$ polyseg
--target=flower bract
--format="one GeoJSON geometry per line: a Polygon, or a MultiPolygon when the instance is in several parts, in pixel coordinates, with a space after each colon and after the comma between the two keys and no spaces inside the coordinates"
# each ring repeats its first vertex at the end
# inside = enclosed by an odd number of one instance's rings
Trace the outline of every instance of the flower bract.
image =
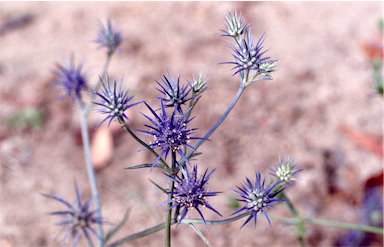
{"type": "Polygon", "coordinates": [[[243,198],[244,199],[236,199],[239,201],[245,202],[246,204],[245,206],[235,211],[231,215],[242,212],[242,211],[246,210],[244,214],[251,214],[242,226],[242,227],[247,223],[253,218],[254,220],[254,228],[256,228],[257,213],[261,211],[266,219],[271,228],[271,224],[265,208],[274,208],[270,205],[277,202],[285,201],[287,200],[273,198],[285,189],[274,190],[275,186],[279,184],[278,182],[272,185],[272,182],[265,187],[265,179],[261,182],[260,174],[258,170],[256,173],[256,178],[253,184],[247,177],[245,181],[241,188],[237,187],[239,191],[234,190],[230,189],[230,190],[243,198]]]}
{"type": "Polygon", "coordinates": [[[222,192],[211,192],[205,187],[210,177],[215,170],[213,170],[207,175],[208,168],[202,177],[197,178],[197,166],[195,165],[191,174],[185,165],[184,173],[184,178],[177,177],[172,177],[166,174],[164,174],[176,182],[175,188],[173,192],[167,192],[173,195],[173,198],[162,203],[159,206],[172,202],[174,204],[167,209],[170,210],[178,206],[183,209],[179,217],[178,224],[184,219],[188,211],[194,209],[198,212],[202,219],[206,227],[207,227],[206,223],[200,208],[204,207],[208,208],[216,213],[221,216],[222,216],[219,212],[214,209],[207,201],[207,197],[214,196],[222,192]]]}

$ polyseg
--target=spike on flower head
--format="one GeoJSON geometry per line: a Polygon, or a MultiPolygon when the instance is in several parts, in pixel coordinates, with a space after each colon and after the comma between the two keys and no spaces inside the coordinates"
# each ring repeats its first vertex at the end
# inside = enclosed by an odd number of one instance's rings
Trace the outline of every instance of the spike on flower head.
{"type": "Polygon", "coordinates": [[[59,99],[61,100],[67,97],[72,95],[73,102],[79,101],[81,105],[81,97],[80,92],[87,89],[87,81],[85,75],[81,71],[83,65],[82,63],[76,68],[74,64],[73,56],[70,63],[63,58],[62,65],[58,65],[58,70],[55,70],[53,73],[58,76],[58,79],[52,82],[53,85],[57,85],[63,88],[65,91],[64,95],[59,99]]]}
{"type": "Polygon", "coordinates": [[[164,86],[160,83],[156,81],[161,88],[162,89],[157,89],[162,95],[164,97],[159,97],[159,99],[163,101],[166,107],[175,107],[180,114],[182,114],[182,111],[181,106],[191,99],[196,97],[197,96],[188,97],[189,92],[193,89],[192,88],[191,86],[188,90],[188,85],[184,86],[184,85],[180,87],[180,79],[181,73],[179,76],[177,80],[177,84],[176,85],[175,80],[171,77],[167,68],[168,79],[164,74],[163,78],[159,77],[164,86]]]}
{"type": "Polygon", "coordinates": [[[99,127],[102,123],[108,119],[110,119],[108,126],[109,126],[112,120],[116,118],[123,118],[129,121],[128,117],[124,113],[127,109],[143,102],[132,103],[134,104],[128,104],[129,102],[134,96],[131,96],[128,90],[125,92],[125,88],[121,89],[123,78],[121,80],[117,91],[116,85],[116,81],[117,80],[113,79],[113,86],[111,89],[111,84],[107,73],[106,75],[106,81],[107,87],[104,83],[100,77],[100,79],[102,84],[101,93],[94,91],[93,92],[100,98],[100,102],[93,102],[93,103],[102,107],[101,109],[96,109],[96,111],[100,112],[108,116],[96,127],[99,127]]]}
{"type": "Polygon", "coordinates": [[[274,199],[284,188],[279,190],[274,190],[275,186],[279,184],[279,182],[274,184],[270,183],[265,187],[265,179],[261,182],[260,174],[258,170],[256,173],[256,178],[254,184],[247,178],[241,188],[237,187],[239,191],[234,190],[229,189],[244,199],[237,199],[237,201],[241,201],[246,203],[246,205],[232,213],[231,215],[238,213],[246,209],[246,212],[242,214],[245,215],[250,213],[249,217],[241,227],[248,223],[253,217],[254,220],[254,228],[256,228],[257,213],[261,211],[266,219],[271,228],[271,224],[265,208],[274,208],[270,205],[277,202],[286,201],[282,199],[274,199]]]}
{"type": "Polygon", "coordinates": [[[96,216],[96,212],[100,209],[90,210],[91,204],[93,203],[94,197],[92,197],[82,205],[81,198],[81,191],[75,182],[76,197],[77,199],[76,203],[72,204],[66,201],[56,192],[56,196],[46,195],[48,194],[41,194],[46,197],[53,199],[62,203],[67,207],[67,210],[52,212],[51,215],[61,216],[64,220],[55,224],[63,227],[67,230],[67,234],[63,237],[66,241],[66,246],[68,246],[70,240],[73,236],[73,246],[76,246],[82,232],[90,241],[89,231],[101,241],[103,240],[96,232],[91,225],[103,223],[103,219],[96,216]]]}
{"type": "Polygon", "coordinates": [[[172,114],[168,115],[165,109],[163,102],[160,97],[161,111],[159,115],[148,105],[145,103],[150,111],[154,115],[154,119],[142,114],[145,117],[151,122],[151,125],[144,125],[150,129],[150,131],[138,130],[143,134],[151,136],[154,138],[154,141],[149,144],[149,147],[153,148],[160,148],[161,152],[155,160],[151,168],[151,170],[163,155],[165,155],[165,160],[170,151],[179,153],[180,156],[190,165],[189,161],[186,157],[180,147],[185,146],[196,151],[192,146],[188,144],[190,139],[204,139],[199,137],[190,137],[191,134],[195,133],[195,129],[189,129],[188,125],[193,118],[186,120],[185,118],[188,113],[192,108],[185,112],[182,116],[178,115],[176,107],[172,114]]]}
{"type": "Polygon", "coordinates": [[[157,206],[157,207],[171,202],[175,204],[168,208],[168,211],[177,206],[184,209],[183,210],[180,215],[177,225],[184,219],[189,210],[195,209],[199,214],[203,221],[206,227],[207,227],[206,223],[200,208],[204,207],[208,208],[219,215],[222,216],[219,212],[214,209],[207,201],[207,197],[214,196],[222,192],[210,192],[206,187],[207,182],[212,174],[216,169],[213,170],[207,175],[208,168],[205,172],[203,176],[198,179],[197,176],[197,166],[195,165],[191,174],[187,167],[183,168],[184,174],[184,178],[177,177],[172,177],[166,174],[165,175],[174,180],[176,184],[175,188],[173,192],[166,192],[173,195],[173,198],[164,202],[157,206]]]}
{"type": "Polygon", "coordinates": [[[106,29],[102,23],[98,32],[98,36],[96,40],[94,40],[94,42],[99,44],[99,47],[107,47],[108,49],[108,54],[112,54],[118,48],[122,41],[121,34],[121,32],[116,31],[114,26],[113,28],[110,21],[110,19],[107,20],[107,25],[106,29]]]}
{"type": "Polygon", "coordinates": [[[279,158],[279,166],[275,164],[275,170],[267,166],[273,173],[269,173],[272,175],[278,178],[281,184],[289,183],[292,184],[291,180],[301,180],[293,177],[296,174],[302,171],[304,169],[297,170],[293,170],[296,166],[297,161],[292,161],[290,156],[287,160],[286,162],[281,158],[279,158]]]}

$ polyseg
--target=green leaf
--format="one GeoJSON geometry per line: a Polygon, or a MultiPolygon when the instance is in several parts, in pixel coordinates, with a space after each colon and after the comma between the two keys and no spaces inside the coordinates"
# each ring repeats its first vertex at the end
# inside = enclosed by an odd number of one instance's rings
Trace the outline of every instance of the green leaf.
{"type": "MultiPolygon", "coordinates": [[[[125,169],[130,170],[134,169],[147,168],[151,168],[153,164],[140,164],[142,165],[138,165],[130,167],[124,168],[125,169]]],[[[164,167],[159,164],[155,164],[154,167],[162,168],[164,167]]]]}
{"type": "Polygon", "coordinates": [[[127,210],[124,216],[117,226],[113,229],[110,230],[107,234],[104,241],[106,242],[125,224],[128,218],[130,209],[127,209],[127,210]]]}
{"type": "Polygon", "coordinates": [[[154,182],[150,179],[149,178],[150,182],[151,182],[158,188],[161,190],[165,193],[167,193],[165,189],[164,189],[160,186],[154,182]]]}

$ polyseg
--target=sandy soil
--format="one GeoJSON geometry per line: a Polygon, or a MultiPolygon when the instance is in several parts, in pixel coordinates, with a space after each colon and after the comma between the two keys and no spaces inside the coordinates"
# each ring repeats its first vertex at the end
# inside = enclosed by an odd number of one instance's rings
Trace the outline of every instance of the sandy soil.
{"type": "MultiPolygon", "coordinates": [[[[233,58],[224,38],[216,32],[224,27],[224,15],[229,9],[241,11],[245,22],[251,22],[254,40],[266,32],[265,48],[271,48],[267,55],[280,61],[278,71],[273,74],[274,80],[256,84],[247,88],[233,111],[221,126],[199,150],[204,153],[197,160],[200,170],[217,168],[208,185],[214,191],[224,191],[222,195],[209,201],[226,218],[233,210],[228,203],[228,198],[235,196],[228,189],[239,185],[246,176],[253,177],[254,171],[268,172],[264,165],[272,166],[279,158],[291,156],[298,161],[298,167],[306,169],[298,175],[302,180],[285,191],[302,216],[357,224],[363,222],[363,201],[367,180],[382,173],[382,153],[372,151],[371,144],[382,140],[382,98],[372,95],[370,62],[361,48],[362,44],[375,41],[378,36],[377,23],[382,14],[382,3],[378,2],[90,2],[77,3],[45,2],[0,2],[0,8],[0,96],[0,247],[62,246],[60,228],[53,225],[59,220],[46,213],[63,209],[59,203],[43,197],[40,193],[52,194],[55,190],[72,203],[75,199],[73,184],[74,177],[81,186],[84,198],[89,198],[90,194],[80,136],[79,113],[72,105],[71,99],[56,102],[58,94],[50,84],[53,79],[52,71],[62,58],[69,59],[73,53],[77,64],[82,61],[90,83],[95,84],[104,62],[105,50],[90,42],[95,39],[99,22],[111,18],[126,39],[110,65],[108,73],[119,80],[123,75],[125,85],[136,94],[135,100],[149,100],[158,97],[156,79],[169,69],[172,76],[177,77],[181,72],[182,82],[202,72],[208,75],[210,90],[205,93],[194,111],[193,125],[201,136],[216,122],[236,94],[238,82],[229,65],[217,64],[233,58]],[[8,125],[9,119],[29,107],[42,110],[45,114],[44,121],[40,129],[17,127],[15,123],[8,125]],[[4,28],[9,21],[20,16],[28,16],[19,26],[4,28]],[[364,140],[371,140],[367,145],[355,140],[359,133],[364,140]]],[[[123,171],[125,167],[152,161],[153,157],[147,152],[137,152],[141,147],[117,127],[113,125],[113,156],[107,166],[97,172],[103,216],[113,223],[117,223],[126,210],[131,208],[129,221],[115,239],[131,234],[163,222],[166,207],[153,208],[166,199],[164,195],[149,182],[148,178],[166,186],[163,174],[159,170],[123,171]]],[[[214,246],[298,246],[293,227],[272,220],[273,231],[261,216],[256,229],[250,224],[241,229],[242,221],[220,226],[198,227],[214,246]]],[[[334,246],[348,230],[312,225],[307,225],[304,240],[308,246],[334,246]]],[[[205,246],[203,242],[191,228],[185,225],[173,227],[172,246],[205,246]]],[[[126,246],[163,246],[164,231],[160,231],[148,237],[126,244],[126,246]]],[[[132,129],[142,129],[146,120],[139,112],[148,112],[143,105],[129,111],[132,129]]],[[[102,117],[92,111],[88,118],[91,137],[102,117]]],[[[276,209],[268,210],[270,215],[290,217],[282,205],[276,205],[276,209]]],[[[383,246],[382,239],[368,235],[369,246],[383,246]]],[[[207,219],[221,219],[216,214],[204,210],[207,219]]],[[[87,246],[83,237],[77,246],[87,246]]],[[[189,217],[199,217],[192,212],[189,217]]]]}

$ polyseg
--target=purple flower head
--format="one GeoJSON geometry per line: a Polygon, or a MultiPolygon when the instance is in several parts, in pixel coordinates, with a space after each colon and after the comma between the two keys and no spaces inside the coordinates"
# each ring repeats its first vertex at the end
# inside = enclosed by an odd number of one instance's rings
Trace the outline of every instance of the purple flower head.
{"type": "Polygon", "coordinates": [[[251,29],[245,33],[246,38],[242,38],[240,42],[236,40],[237,44],[232,47],[228,47],[235,53],[233,55],[236,61],[234,62],[224,62],[227,63],[235,64],[235,67],[232,69],[236,69],[234,75],[244,70],[249,70],[247,71],[254,70],[259,71],[262,73],[268,74],[267,71],[260,68],[260,65],[268,61],[269,57],[262,57],[267,50],[262,52],[261,51],[263,47],[262,45],[265,39],[266,38],[262,39],[264,35],[264,33],[260,38],[255,46],[253,46],[253,42],[252,38],[251,29]]]}
{"type": "Polygon", "coordinates": [[[225,25],[226,29],[227,30],[222,30],[218,33],[221,33],[223,37],[224,36],[228,36],[236,38],[240,36],[246,31],[248,27],[251,23],[244,25],[244,23],[241,18],[241,12],[238,18],[236,11],[235,12],[233,15],[229,9],[229,16],[230,17],[226,16],[226,21],[228,25],[229,26],[225,25]]]}
{"type": "Polygon", "coordinates": [[[241,227],[242,227],[247,223],[254,217],[254,228],[256,228],[257,213],[260,211],[262,212],[271,228],[271,224],[265,209],[266,208],[273,208],[270,204],[283,201],[287,201],[282,199],[275,199],[274,197],[284,190],[284,188],[276,191],[274,189],[276,185],[281,184],[278,182],[273,185],[271,183],[265,188],[265,178],[261,184],[260,174],[258,170],[256,173],[256,178],[253,185],[247,177],[246,180],[242,186],[242,188],[238,187],[239,191],[237,191],[230,189],[233,192],[245,199],[237,199],[237,201],[242,201],[247,203],[247,205],[235,211],[231,215],[238,213],[244,210],[246,210],[245,214],[251,213],[249,217],[241,227]]]}
{"type": "Polygon", "coordinates": [[[87,89],[87,81],[85,76],[81,72],[83,64],[81,63],[76,69],[72,57],[70,65],[64,58],[62,64],[63,65],[58,65],[58,70],[55,70],[53,73],[58,76],[58,79],[52,82],[53,85],[57,85],[62,87],[65,91],[64,95],[59,99],[59,101],[71,95],[74,103],[77,99],[81,104],[81,97],[80,92],[87,89]]]}
{"type": "Polygon", "coordinates": [[[177,110],[176,107],[172,115],[168,115],[165,109],[163,102],[160,97],[161,108],[161,112],[159,116],[149,105],[144,102],[152,113],[155,118],[153,119],[143,114],[151,123],[151,125],[144,125],[152,130],[149,131],[139,130],[142,134],[152,136],[155,140],[148,145],[153,149],[159,147],[161,152],[156,159],[152,165],[151,170],[161,157],[165,154],[165,160],[169,152],[170,151],[179,153],[182,158],[190,165],[188,160],[180,148],[184,146],[188,147],[196,151],[192,146],[188,144],[190,139],[204,139],[197,137],[190,137],[191,133],[192,135],[196,129],[189,129],[187,125],[193,118],[186,120],[185,117],[192,108],[191,108],[185,113],[181,116],[177,114],[177,110]]]}
{"type": "Polygon", "coordinates": [[[106,74],[106,78],[107,88],[101,78],[100,79],[102,83],[103,88],[100,88],[101,94],[93,90],[94,93],[100,98],[100,102],[93,102],[93,103],[103,107],[95,110],[108,115],[97,127],[99,127],[102,123],[108,119],[110,119],[108,126],[109,126],[112,120],[119,117],[125,118],[129,121],[128,117],[125,115],[124,111],[131,107],[143,102],[132,103],[134,104],[128,104],[129,102],[134,96],[131,96],[128,90],[125,92],[125,87],[121,89],[123,78],[121,79],[118,90],[116,90],[116,81],[117,80],[113,79],[113,89],[111,89],[110,80],[109,82],[108,74],[106,74]]]}
{"type": "Polygon", "coordinates": [[[175,80],[171,77],[169,72],[167,68],[168,78],[167,77],[163,75],[164,79],[160,77],[158,77],[162,80],[160,81],[163,82],[164,86],[157,81],[156,81],[162,89],[156,89],[159,91],[163,94],[164,98],[159,97],[159,99],[163,101],[164,102],[166,107],[175,107],[180,114],[182,114],[182,112],[181,105],[182,105],[189,100],[196,97],[197,96],[188,97],[189,92],[193,89],[192,88],[191,86],[188,90],[188,85],[184,86],[184,85],[180,87],[180,79],[181,73],[178,78],[177,84],[176,86],[175,80]]]}
{"type": "Polygon", "coordinates": [[[279,158],[279,166],[275,165],[276,171],[271,168],[267,166],[273,173],[269,173],[272,175],[278,178],[280,183],[283,184],[288,183],[293,184],[293,183],[289,181],[294,180],[300,180],[302,179],[293,178],[293,176],[303,170],[303,169],[293,171],[296,166],[296,162],[298,161],[292,161],[290,156],[285,163],[283,159],[279,158]]]}
{"type": "Polygon", "coordinates": [[[72,237],[74,238],[73,243],[75,247],[79,239],[81,233],[83,233],[90,242],[91,242],[89,232],[90,232],[102,241],[102,239],[91,226],[94,224],[98,224],[103,222],[102,218],[95,216],[98,209],[90,210],[90,207],[95,197],[92,197],[82,205],[81,200],[81,191],[75,181],[75,187],[77,199],[77,203],[71,204],[64,200],[59,194],[55,192],[55,196],[48,195],[46,194],[42,194],[43,196],[59,201],[67,206],[67,210],[52,212],[51,215],[61,216],[64,220],[55,224],[63,227],[67,230],[67,234],[63,237],[66,239],[66,246],[68,246],[69,242],[72,237]]]}
{"type": "Polygon", "coordinates": [[[107,21],[107,25],[106,29],[102,24],[99,31],[97,39],[93,41],[101,46],[98,47],[107,47],[108,49],[108,53],[109,55],[113,53],[118,48],[122,41],[121,34],[121,32],[116,31],[114,27],[113,28],[109,19],[107,21]]]}
{"type": "Polygon", "coordinates": [[[212,196],[216,196],[219,192],[211,192],[205,187],[210,177],[215,170],[213,170],[207,175],[208,168],[202,177],[198,179],[197,176],[197,166],[195,165],[192,173],[189,173],[188,169],[185,165],[184,174],[185,178],[176,177],[172,177],[166,174],[165,175],[169,177],[177,183],[173,192],[166,192],[173,195],[173,198],[164,202],[157,206],[157,207],[171,202],[175,203],[167,210],[170,210],[176,206],[180,206],[180,208],[184,208],[181,214],[177,225],[184,219],[188,211],[192,209],[196,209],[203,221],[206,227],[207,227],[205,220],[199,208],[204,207],[208,208],[216,213],[221,216],[223,216],[213,208],[207,201],[207,197],[212,196]]]}

